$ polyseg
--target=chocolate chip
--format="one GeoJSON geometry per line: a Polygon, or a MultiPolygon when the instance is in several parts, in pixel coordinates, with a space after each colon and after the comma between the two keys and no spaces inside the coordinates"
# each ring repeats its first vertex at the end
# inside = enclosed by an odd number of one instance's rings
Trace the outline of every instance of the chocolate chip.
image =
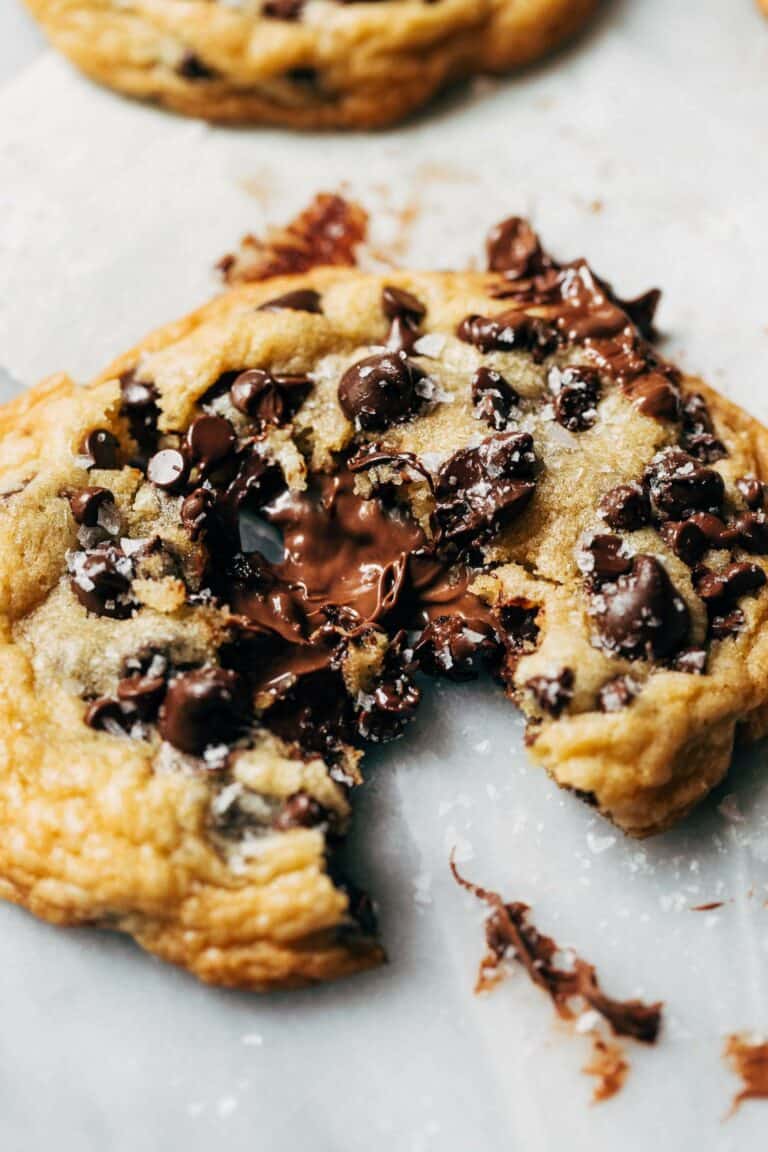
{"type": "Polygon", "coordinates": [[[196,488],[183,501],[181,507],[181,521],[193,540],[197,539],[201,532],[205,529],[216,502],[215,494],[212,490],[204,488],[196,488]]]}
{"type": "Polygon", "coordinates": [[[328,821],[329,815],[326,809],[316,800],[305,791],[298,791],[285,799],[273,818],[272,823],[272,828],[278,831],[286,831],[299,828],[313,828],[328,821]]]}
{"type": "Polygon", "coordinates": [[[646,493],[638,483],[619,485],[605,493],[598,506],[598,513],[611,528],[631,531],[637,530],[647,524],[650,516],[650,509],[646,493]]]}
{"type": "Polygon", "coordinates": [[[670,521],[663,523],[660,527],[660,533],[663,539],[675,554],[685,563],[691,566],[698,562],[707,549],[708,545],[705,535],[697,525],[691,520],[685,521],[670,521]]]}
{"type": "Polygon", "coordinates": [[[680,412],[679,391],[675,383],[660,372],[652,372],[636,378],[628,387],[627,391],[636,409],[642,414],[650,418],[677,421],[680,412]]]}
{"type": "Polygon", "coordinates": [[[706,540],[709,547],[714,548],[728,548],[734,546],[739,540],[739,529],[734,525],[727,525],[720,517],[707,512],[693,512],[689,518],[689,522],[699,528],[706,540]]]}
{"type": "Polygon", "coordinates": [[[71,586],[79,601],[92,613],[119,619],[129,617],[133,606],[128,597],[133,573],[132,563],[120,548],[112,544],[106,544],[85,552],[76,552],[69,561],[71,586]]]}
{"type": "Polygon", "coordinates": [[[593,426],[597,418],[597,405],[600,395],[600,382],[598,373],[591,368],[579,367],[566,367],[565,369],[553,368],[548,375],[549,388],[555,395],[554,403],[555,419],[564,427],[570,431],[577,432],[586,430],[593,426]]]}
{"type": "Polygon", "coordinates": [[[153,384],[137,380],[135,372],[131,371],[122,375],[120,381],[122,400],[120,412],[127,418],[131,435],[145,454],[153,451],[157,440],[157,427],[160,411],[157,403],[158,395],[157,390],[153,384]]]}
{"type": "Polygon", "coordinates": [[[605,713],[618,712],[629,706],[638,693],[640,687],[634,679],[626,675],[619,675],[610,680],[603,685],[598,694],[598,704],[601,711],[605,713]]]}
{"type": "Polygon", "coordinates": [[[540,606],[523,599],[516,599],[500,605],[497,612],[502,640],[506,654],[505,666],[502,671],[505,679],[510,680],[521,657],[534,651],[538,643],[540,631],[538,619],[542,610],[540,606]]]}
{"type": "Polygon", "coordinates": [[[198,55],[191,51],[185,51],[176,68],[177,73],[184,78],[193,81],[204,81],[214,79],[215,73],[198,55]]]}
{"type": "Polygon", "coordinates": [[[715,613],[710,620],[710,636],[716,640],[722,640],[738,633],[744,628],[745,620],[743,611],[739,608],[735,608],[723,614],[715,613]]]}
{"type": "Polygon", "coordinates": [[[93,528],[97,523],[99,510],[105,502],[111,502],[114,498],[110,490],[102,487],[94,486],[84,488],[68,497],[72,514],[77,524],[93,528]]]}
{"type": "Polygon", "coordinates": [[[492,627],[486,621],[469,619],[462,615],[450,616],[438,616],[426,626],[414,648],[414,659],[422,671],[429,675],[440,676],[459,682],[475,679],[486,664],[498,655],[499,641],[492,627]]]}
{"type": "Polygon", "coordinates": [[[420,689],[405,672],[401,671],[396,673],[386,676],[375,685],[370,693],[366,695],[357,716],[357,724],[359,735],[370,742],[383,742],[395,738],[414,717],[421,697],[420,689]]]}
{"type": "Polygon", "coordinates": [[[750,553],[763,555],[768,554],[768,519],[763,511],[749,511],[736,518],[730,529],[737,534],[739,544],[750,553]]]}
{"type": "Polygon", "coordinates": [[[140,719],[147,720],[154,719],[165,692],[166,684],[165,678],[161,676],[139,675],[133,675],[119,681],[117,688],[118,699],[124,704],[132,705],[140,719]]]}
{"type": "Polygon", "coordinates": [[[399,317],[405,318],[417,326],[426,316],[426,306],[414,295],[404,290],[394,286],[385,286],[382,292],[382,308],[386,317],[393,320],[399,317]]]}
{"type": "Polygon", "coordinates": [[[385,314],[391,321],[390,331],[387,340],[387,348],[392,351],[410,353],[419,336],[419,329],[426,312],[425,306],[412,294],[392,286],[386,286],[382,293],[382,308],[385,314]]]}
{"type": "Polygon", "coordinates": [[[698,509],[716,514],[720,512],[724,494],[723,478],[715,471],[702,465],[692,456],[680,449],[668,448],[657,454],[645,471],[644,478],[650,496],[653,513],[660,519],[683,519],[698,509]]]}
{"type": "Polygon", "coordinates": [[[338,390],[339,403],[346,417],[363,430],[379,430],[409,417],[418,405],[419,399],[416,387],[425,374],[407,359],[404,353],[383,353],[368,357],[352,365],[342,376],[338,390]]]}
{"type": "Polygon", "coordinates": [[[276,312],[284,310],[297,311],[315,314],[322,314],[322,300],[320,295],[317,291],[310,289],[299,289],[284,294],[268,301],[259,306],[258,311],[276,312]]]}
{"type": "Polygon", "coordinates": [[[89,460],[85,467],[109,470],[117,468],[118,460],[119,442],[113,434],[105,429],[95,429],[86,436],[81,447],[81,454],[89,460]]]}
{"type": "Polygon", "coordinates": [[[234,449],[236,441],[234,430],[230,422],[224,417],[212,415],[200,415],[190,425],[187,432],[187,446],[191,457],[203,471],[208,471],[226,459],[234,449]]]}
{"type": "Polygon", "coordinates": [[[473,375],[471,383],[471,392],[475,416],[483,420],[495,430],[501,430],[506,427],[511,411],[519,404],[519,395],[498,371],[482,365],[473,375]]]}
{"type": "Polygon", "coordinates": [[[564,668],[556,676],[547,676],[543,675],[532,677],[525,682],[525,688],[530,691],[541,710],[553,717],[558,717],[570,703],[573,697],[574,674],[571,668],[564,668]]]}
{"type": "Polygon", "coordinates": [[[749,508],[755,510],[762,509],[764,505],[765,495],[764,485],[755,476],[746,476],[736,481],[736,485],[743,497],[745,502],[749,508]]]}
{"type": "Polygon", "coordinates": [[[492,317],[486,317],[475,314],[465,317],[456,329],[459,340],[475,345],[483,352],[498,351],[525,351],[531,353],[535,360],[541,360],[558,346],[557,330],[550,324],[536,317],[530,317],[521,311],[509,310],[492,317]]]}
{"type": "Polygon", "coordinates": [[[727,451],[723,443],[714,434],[714,429],[705,398],[698,392],[686,396],[683,400],[681,408],[682,425],[681,444],[689,453],[704,463],[713,463],[727,455],[727,451]]]}
{"type": "Polygon", "coordinates": [[[630,572],[619,577],[615,582],[603,584],[593,597],[590,610],[596,625],[600,642],[607,649],[630,659],[671,656],[684,643],[689,627],[689,614],[686,604],[676,591],[663,566],[655,557],[639,554],[632,559],[630,572]]]}
{"type": "Polygon", "coordinates": [[[264,17],[285,21],[298,21],[300,18],[307,0],[266,0],[261,10],[264,17]]]}
{"type": "Polygon", "coordinates": [[[538,237],[525,219],[513,216],[502,221],[491,230],[488,236],[486,246],[488,270],[506,273],[508,279],[519,279],[532,276],[550,262],[545,259],[538,237]]]}
{"type": "Polygon", "coordinates": [[[92,701],[86,711],[84,719],[86,724],[95,730],[106,731],[113,735],[121,735],[127,733],[137,718],[131,709],[123,706],[119,700],[109,696],[102,696],[92,701]]]}
{"type": "Polygon", "coordinates": [[[600,534],[593,537],[586,547],[580,558],[580,565],[583,571],[589,574],[598,582],[615,579],[619,576],[630,571],[632,563],[631,557],[623,552],[624,543],[620,537],[607,534],[600,534]]]}
{"type": "Polygon", "coordinates": [[[670,662],[670,669],[692,675],[700,675],[705,672],[707,661],[707,653],[705,649],[691,647],[680,651],[670,662]]]}
{"type": "Polygon", "coordinates": [[[303,401],[313,382],[309,376],[274,376],[265,370],[251,369],[238,375],[231,386],[230,395],[232,403],[236,409],[262,425],[281,425],[289,421],[303,401]]]}
{"type": "Polygon", "coordinates": [[[148,462],[147,471],[148,478],[156,487],[171,492],[179,492],[184,486],[188,478],[189,466],[183,454],[179,450],[169,448],[161,450],[153,455],[148,462]]]}
{"type": "Polygon", "coordinates": [[[532,437],[527,433],[506,433],[485,439],[478,447],[459,450],[442,465],[438,474],[436,488],[436,517],[446,537],[457,537],[493,526],[502,513],[507,517],[520,513],[530,501],[535,487],[533,479],[535,462],[532,437]]]}
{"type": "Polygon", "coordinates": [[[707,569],[701,569],[694,573],[694,586],[697,593],[708,605],[713,605],[716,611],[720,612],[722,603],[732,603],[744,594],[757,590],[766,583],[765,571],[758,565],[747,562],[735,562],[718,572],[707,569]]]}
{"type": "Polygon", "coordinates": [[[200,756],[207,748],[231,743],[238,738],[249,708],[248,693],[244,682],[238,674],[224,668],[207,667],[180,674],[171,680],[164,700],[159,712],[158,726],[161,737],[182,752],[200,756]]]}

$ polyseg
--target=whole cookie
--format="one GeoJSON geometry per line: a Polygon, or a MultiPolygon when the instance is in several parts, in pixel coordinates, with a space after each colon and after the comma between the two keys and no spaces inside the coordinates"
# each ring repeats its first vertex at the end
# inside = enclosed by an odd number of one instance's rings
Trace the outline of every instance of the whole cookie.
{"type": "Polygon", "coordinates": [[[212,982],[255,988],[319,980],[375,965],[382,957],[370,905],[348,880],[340,851],[364,748],[399,735],[418,711],[423,676],[462,680],[488,672],[527,715],[530,752],[557,779],[633,835],[663,829],[690,809],[728,771],[735,735],[758,736],[768,714],[768,522],[764,508],[768,434],[749,416],[661,358],[649,341],[657,292],[625,303],[581,261],[559,264],[544,252],[527,224],[513,218],[491,236],[489,272],[368,275],[349,268],[328,268],[233,289],[191,316],[152,335],[85,388],[55,377],[0,411],[0,894],[57,923],[97,923],[129,932],[146,948],[212,982]]]}
{"type": "Polygon", "coordinates": [[[598,0],[131,0],[26,0],[55,46],[92,78],[129,95],[157,102],[183,113],[215,121],[281,124],[297,128],[376,127],[396,122],[421,105],[452,80],[478,73],[504,72],[536,60],[577,32],[595,8],[598,0]]]}

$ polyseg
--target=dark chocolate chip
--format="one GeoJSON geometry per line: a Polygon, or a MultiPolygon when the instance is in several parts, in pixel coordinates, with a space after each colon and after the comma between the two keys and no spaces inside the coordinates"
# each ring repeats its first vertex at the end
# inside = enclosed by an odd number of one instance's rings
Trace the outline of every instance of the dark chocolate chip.
{"type": "Polygon", "coordinates": [[[698,562],[708,547],[707,539],[699,527],[691,520],[685,521],[667,521],[660,526],[660,533],[663,539],[675,554],[685,563],[692,566],[698,562]]]}
{"type": "Polygon", "coordinates": [[[680,449],[668,448],[657,454],[645,472],[644,478],[650,496],[653,513],[660,519],[683,519],[698,510],[710,512],[716,515],[720,513],[724,494],[723,478],[716,471],[703,465],[692,456],[680,449]]]}
{"type": "Polygon", "coordinates": [[[357,717],[358,732],[363,739],[374,742],[383,742],[395,738],[414,717],[421,697],[420,689],[406,673],[400,672],[384,677],[366,696],[357,717]]]}
{"type": "Polygon", "coordinates": [[[720,517],[707,512],[698,511],[691,514],[688,521],[699,528],[706,540],[709,547],[714,548],[729,548],[735,545],[739,539],[739,529],[734,525],[727,525],[720,517]]]}
{"type": "Polygon", "coordinates": [[[619,577],[615,582],[602,585],[592,599],[591,611],[602,647],[631,659],[670,656],[683,645],[688,634],[689,616],[687,606],[676,590],[664,568],[655,557],[639,554],[632,559],[630,572],[619,577]]]}
{"type": "Polygon", "coordinates": [[[705,649],[692,647],[679,651],[670,662],[670,669],[692,675],[701,675],[706,671],[707,653],[705,649]]]}
{"type": "Polygon", "coordinates": [[[436,516],[445,536],[458,537],[492,527],[502,513],[507,517],[519,513],[527,506],[534,492],[535,484],[533,479],[535,463],[532,437],[527,433],[504,433],[485,439],[478,447],[459,450],[441,466],[436,485],[436,516]]]}
{"type": "Polygon", "coordinates": [[[84,719],[86,724],[91,728],[102,731],[106,731],[114,735],[128,732],[137,718],[131,707],[124,707],[118,699],[108,696],[103,696],[92,701],[86,711],[84,719]]]}
{"type": "Polygon", "coordinates": [[[570,431],[577,432],[586,430],[593,426],[597,418],[597,405],[601,392],[599,374],[592,368],[570,366],[563,369],[554,368],[549,374],[548,381],[550,389],[554,394],[554,408],[556,421],[570,431]]]}
{"type": "Polygon", "coordinates": [[[651,341],[655,340],[657,335],[654,325],[654,319],[661,297],[661,291],[657,289],[651,289],[636,298],[622,301],[622,306],[645,339],[651,341]]]}
{"type": "Polygon", "coordinates": [[[320,294],[316,291],[311,289],[299,289],[284,294],[268,301],[259,306],[258,311],[276,312],[284,310],[297,311],[315,314],[322,314],[322,302],[320,294]]]}
{"type": "Polygon", "coordinates": [[[204,471],[208,471],[225,460],[233,451],[236,441],[234,430],[230,422],[224,417],[212,415],[200,415],[190,425],[187,432],[187,446],[191,457],[204,471]]]}
{"type": "Polygon", "coordinates": [[[697,593],[708,605],[712,605],[715,611],[720,613],[723,604],[731,604],[743,595],[758,589],[766,583],[765,571],[759,565],[747,562],[734,562],[719,572],[703,568],[694,573],[694,586],[697,593]]]}
{"type": "Polygon", "coordinates": [[[765,494],[764,485],[755,476],[746,476],[736,481],[736,485],[748,507],[753,510],[758,510],[763,508],[765,499],[765,494]]]}
{"type": "Polygon", "coordinates": [[[386,317],[391,320],[398,318],[403,318],[418,326],[426,315],[426,307],[416,296],[402,289],[392,286],[385,286],[382,292],[382,308],[386,317]]]}
{"type": "Polygon", "coordinates": [[[738,542],[747,552],[763,555],[768,554],[768,519],[765,513],[761,511],[748,511],[736,518],[731,526],[731,530],[738,534],[738,542]]]}
{"type": "Polygon", "coordinates": [[[543,675],[532,677],[525,682],[525,688],[530,691],[541,710],[553,717],[558,717],[570,703],[573,697],[574,674],[571,668],[563,668],[556,676],[547,676],[543,675]]]}
{"type": "Polygon", "coordinates": [[[624,543],[620,537],[607,534],[600,534],[593,537],[582,554],[581,561],[582,570],[591,575],[598,583],[613,580],[630,571],[632,564],[632,558],[623,551],[624,543]]]}
{"type": "Polygon", "coordinates": [[[147,475],[150,481],[157,487],[169,492],[179,492],[187,482],[189,471],[189,467],[184,455],[178,450],[169,448],[160,450],[150,458],[147,468],[147,475]]]}
{"type": "Polygon", "coordinates": [[[285,799],[275,814],[272,821],[272,828],[279,831],[285,831],[301,828],[312,828],[327,822],[329,815],[326,809],[316,800],[305,791],[298,791],[285,799]]]}
{"type": "Polygon", "coordinates": [[[647,524],[650,516],[650,509],[647,495],[638,483],[619,485],[605,493],[601,499],[598,508],[599,514],[611,528],[631,531],[637,530],[647,524]]]}
{"type": "Polygon", "coordinates": [[[390,352],[368,357],[352,365],[342,376],[338,390],[339,403],[346,417],[363,430],[379,430],[408,418],[420,403],[416,387],[425,374],[420,369],[410,362],[404,353],[390,352]]]}
{"type": "Polygon", "coordinates": [[[542,269],[546,261],[537,235],[525,219],[513,216],[502,221],[491,230],[488,236],[486,245],[488,269],[491,271],[504,272],[509,279],[519,279],[531,276],[542,269]]]}
{"type": "Polygon", "coordinates": [[[460,340],[475,345],[483,352],[498,351],[526,351],[531,353],[535,360],[541,360],[555,349],[559,343],[557,331],[551,324],[539,318],[531,317],[520,311],[508,310],[490,318],[475,314],[464,317],[456,330],[460,340]]]}
{"type": "Polygon", "coordinates": [[[265,0],[262,10],[262,15],[268,18],[291,22],[299,20],[306,4],[306,0],[265,0]]]}
{"type": "Polygon", "coordinates": [[[422,671],[430,675],[444,677],[458,682],[476,679],[482,668],[497,657],[499,649],[499,641],[492,627],[485,621],[468,618],[463,615],[450,616],[444,615],[432,620],[423,631],[414,648],[414,659],[422,671]]]}
{"type": "Polygon", "coordinates": [[[387,340],[387,347],[390,351],[410,353],[419,337],[420,325],[426,313],[426,308],[415,296],[403,290],[388,285],[382,291],[382,308],[385,314],[391,321],[390,329],[387,340]]]}
{"type": "Polygon", "coordinates": [[[743,611],[738,607],[722,614],[716,613],[710,618],[710,636],[716,640],[721,640],[739,633],[745,625],[745,619],[743,611]]]}
{"type": "Polygon", "coordinates": [[[231,386],[230,395],[232,403],[236,409],[263,425],[282,425],[291,419],[312,386],[312,378],[305,376],[274,376],[265,370],[251,369],[238,375],[231,386]]]}
{"type": "Polygon", "coordinates": [[[638,693],[639,689],[637,682],[627,675],[619,675],[605,683],[598,692],[598,704],[601,711],[607,713],[618,712],[629,706],[638,693]]]}
{"type": "Polygon", "coordinates": [[[197,539],[200,534],[206,527],[216,502],[215,494],[212,490],[204,488],[196,488],[183,501],[181,507],[181,516],[182,524],[189,533],[192,539],[197,539]]]}
{"type": "Polygon", "coordinates": [[[675,383],[660,372],[651,372],[635,379],[628,387],[628,392],[636,409],[643,415],[655,419],[678,420],[680,410],[679,391],[675,383]]]}
{"type": "Polygon", "coordinates": [[[102,487],[94,486],[84,488],[68,497],[72,514],[77,524],[93,528],[97,523],[99,510],[105,502],[111,502],[114,498],[110,490],[102,487]]]}
{"type": "Polygon", "coordinates": [[[75,553],[70,563],[70,581],[74,593],[87,610],[95,614],[116,618],[125,618],[131,614],[133,605],[128,597],[133,571],[130,559],[114,544],[106,544],[85,552],[75,553]]]}
{"type": "Polygon", "coordinates": [[[165,699],[160,707],[158,725],[161,737],[181,751],[193,755],[201,755],[207,748],[234,742],[239,736],[249,709],[248,693],[244,682],[237,673],[223,668],[207,667],[180,674],[170,681],[165,699]]]}
{"type": "Polygon", "coordinates": [[[158,393],[153,384],[137,380],[135,372],[131,371],[120,377],[122,400],[120,413],[127,418],[131,436],[137,443],[144,454],[154,450],[157,440],[157,427],[160,411],[157,401],[158,393]]]}
{"type": "Polygon", "coordinates": [[[683,400],[681,408],[682,425],[681,444],[689,453],[704,463],[713,463],[727,455],[727,451],[723,443],[714,434],[714,428],[705,398],[699,393],[688,394],[683,400]]]}
{"type": "Polygon", "coordinates": [[[95,429],[86,436],[81,447],[81,454],[89,459],[86,467],[109,470],[118,468],[118,460],[119,442],[112,433],[104,429],[95,429]]]}
{"type": "Polygon", "coordinates": [[[472,375],[471,390],[475,416],[483,420],[495,430],[501,430],[506,427],[511,411],[519,404],[519,395],[499,372],[486,366],[482,366],[472,375]]]}
{"type": "Polygon", "coordinates": [[[204,62],[198,55],[191,51],[185,51],[176,68],[177,73],[184,78],[193,81],[205,81],[213,79],[216,75],[213,69],[204,62]]]}
{"type": "Polygon", "coordinates": [[[150,720],[154,719],[165,692],[166,686],[165,678],[161,676],[139,675],[133,675],[119,681],[117,688],[117,696],[121,702],[132,706],[140,718],[144,720],[150,720]]]}

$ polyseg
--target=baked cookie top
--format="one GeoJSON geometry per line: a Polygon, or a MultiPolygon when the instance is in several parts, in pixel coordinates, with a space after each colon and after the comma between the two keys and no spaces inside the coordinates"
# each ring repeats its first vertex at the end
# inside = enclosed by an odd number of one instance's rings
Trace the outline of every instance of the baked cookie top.
{"type": "Polygon", "coordinates": [[[746,414],[664,360],[650,341],[657,292],[625,303],[583,261],[555,262],[525,222],[511,218],[489,238],[489,272],[366,274],[350,268],[325,268],[232,289],[191,316],[152,335],[85,388],[57,376],[0,410],[0,829],[0,892],[52,920],[101,922],[131,932],[144,946],[212,981],[252,987],[319,979],[368,966],[381,959],[368,906],[345,880],[340,849],[364,747],[397,736],[418,711],[422,675],[461,680],[488,670],[527,714],[529,751],[559,780],[632,834],[655,832],[681,816],[725,775],[737,727],[758,735],[768,692],[768,522],[763,509],[766,432],[746,414]]]}
{"type": "Polygon", "coordinates": [[[213,120],[281,124],[296,127],[375,127],[395,122],[423,104],[452,79],[483,72],[501,72],[529,63],[556,47],[586,23],[598,0],[130,0],[26,0],[56,47],[93,78],[128,94],[155,101],[185,113],[213,120]]]}

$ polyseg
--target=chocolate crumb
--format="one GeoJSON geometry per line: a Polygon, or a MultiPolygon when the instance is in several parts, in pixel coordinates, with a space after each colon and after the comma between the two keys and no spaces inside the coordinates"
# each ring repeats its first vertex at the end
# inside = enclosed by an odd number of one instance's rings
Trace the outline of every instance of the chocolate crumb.
{"type": "Polygon", "coordinates": [[[354,266],[356,262],[356,248],[365,241],[369,217],[360,205],[334,194],[318,194],[304,211],[285,227],[269,229],[263,240],[251,234],[244,238],[237,253],[225,256],[217,266],[228,284],[259,281],[280,275],[299,273],[321,265],[354,266]]]}
{"type": "Polygon", "coordinates": [[[732,1116],[746,1100],[768,1099],[768,1041],[759,1041],[741,1033],[728,1036],[724,1048],[723,1055],[734,1073],[742,1082],[742,1088],[734,1097],[728,1116],[732,1116]]]}
{"type": "Polygon", "coordinates": [[[623,1087],[630,1070],[630,1066],[623,1048],[619,1043],[607,1040],[596,1034],[592,1039],[593,1048],[591,1060],[581,1069],[584,1073],[597,1079],[593,1094],[593,1102],[601,1102],[615,1096],[623,1087]]]}
{"type": "Polygon", "coordinates": [[[507,959],[514,959],[522,965],[531,980],[548,994],[561,1019],[572,1021],[579,1015],[574,1006],[574,999],[594,1010],[605,1020],[616,1035],[628,1036],[647,1044],[655,1043],[661,1026],[662,1002],[647,1004],[638,1000],[619,1001],[608,997],[602,990],[594,966],[574,954],[571,969],[557,967],[556,956],[563,950],[553,939],[540,933],[530,921],[530,907],[522,902],[506,903],[499,894],[481,887],[467,880],[460,874],[452,856],[449,866],[457,883],[491,908],[486,921],[487,951],[479,970],[476,991],[483,991],[497,980],[499,966],[507,959]]]}

